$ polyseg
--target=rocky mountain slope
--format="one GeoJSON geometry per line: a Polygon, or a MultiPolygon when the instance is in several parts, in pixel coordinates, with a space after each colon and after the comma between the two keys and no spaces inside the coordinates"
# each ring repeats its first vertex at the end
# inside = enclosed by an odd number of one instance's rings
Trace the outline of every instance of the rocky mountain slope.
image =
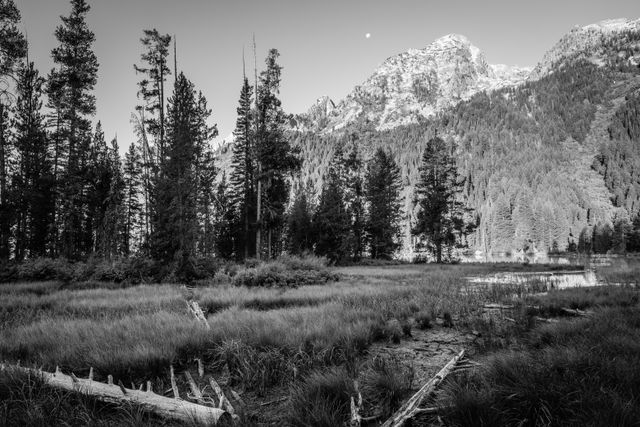
{"type": "Polygon", "coordinates": [[[640,19],[633,20],[625,19],[611,19],[581,27],[577,26],[573,28],[556,43],[544,56],[531,73],[530,80],[538,79],[552,71],[563,63],[580,60],[584,60],[600,66],[605,65],[615,59],[622,59],[633,65],[640,65],[640,56],[637,52],[640,48],[640,42],[635,40],[635,36],[640,30],[640,19]]]}
{"type": "Polygon", "coordinates": [[[438,39],[423,49],[411,49],[384,61],[365,82],[357,86],[346,98],[336,105],[326,97],[320,98],[309,112],[294,119],[293,127],[300,131],[332,132],[359,121],[371,122],[376,130],[390,129],[396,126],[417,122],[419,117],[428,117],[461,101],[468,99],[477,92],[518,85],[525,81],[531,69],[498,65],[490,65],[481,51],[462,35],[451,34],[438,39]]]}

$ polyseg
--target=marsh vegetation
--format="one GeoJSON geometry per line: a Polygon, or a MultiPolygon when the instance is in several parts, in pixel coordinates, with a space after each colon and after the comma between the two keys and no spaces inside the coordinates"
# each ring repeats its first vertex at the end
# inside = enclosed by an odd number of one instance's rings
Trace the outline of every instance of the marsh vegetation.
{"type": "MultiPolygon", "coordinates": [[[[467,425],[479,415],[492,422],[548,416],[562,420],[583,420],[548,406],[545,398],[524,393],[516,405],[492,406],[494,412],[481,410],[491,398],[499,401],[519,387],[539,387],[552,393],[566,392],[571,386],[564,377],[589,373],[591,380],[581,383],[581,393],[621,381],[604,400],[595,398],[621,420],[632,420],[633,410],[622,404],[637,397],[638,378],[632,371],[640,292],[635,287],[635,276],[629,275],[629,285],[620,284],[622,275],[615,276],[618,285],[559,290],[541,286],[538,274],[520,274],[532,278],[532,283],[474,283],[468,278],[515,271],[525,273],[548,270],[550,266],[510,264],[410,265],[328,268],[319,260],[279,261],[277,266],[263,264],[240,267],[225,280],[223,275],[192,288],[169,284],[124,286],[104,283],[22,282],[0,285],[0,360],[53,370],[57,367],[85,378],[92,366],[97,380],[105,380],[109,374],[122,383],[138,385],[151,380],[156,390],[167,390],[170,364],[178,371],[194,370],[198,358],[224,388],[239,392],[246,404],[241,420],[248,425],[282,423],[297,425],[330,425],[349,416],[349,396],[353,395],[353,379],[359,382],[368,415],[381,420],[390,415],[410,393],[439,369],[440,359],[465,346],[485,367],[466,376],[456,376],[439,396],[459,409],[444,412],[454,425],[467,425]],[[267,281],[272,286],[248,286],[244,277],[272,276],[274,271],[286,277],[296,274],[323,278],[295,285],[285,280],[267,281]],[[198,301],[206,315],[210,329],[195,319],[187,308],[186,300],[198,301]],[[552,365],[561,370],[536,385],[525,379],[552,365]],[[571,320],[561,308],[576,308],[596,313],[587,320],[571,320]],[[500,303],[513,309],[487,312],[485,304],[500,303]],[[597,341],[602,351],[589,353],[584,350],[597,341]],[[504,372],[510,368],[515,377],[507,386],[504,372]],[[558,323],[541,322],[543,318],[563,316],[558,323]],[[617,361],[602,365],[614,352],[620,353],[617,361]],[[532,371],[517,373],[524,364],[532,371]],[[527,357],[536,359],[536,364],[526,364],[527,357]],[[541,350],[546,357],[534,356],[541,350]]],[[[44,408],[48,404],[34,393],[26,401],[15,393],[47,388],[34,379],[23,382],[2,374],[3,400],[0,417],[7,424],[38,424],[37,411],[18,409],[17,405],[44,408]]],[[[81,399],[87,420],[113,410],[90,399],[57,394],[61,401],[81,399]]],[[[142,422],[130,408],[111,419],[115,425],[142,422]]],[[[579,404],[573,410],[582,414],[579,404]]]]}

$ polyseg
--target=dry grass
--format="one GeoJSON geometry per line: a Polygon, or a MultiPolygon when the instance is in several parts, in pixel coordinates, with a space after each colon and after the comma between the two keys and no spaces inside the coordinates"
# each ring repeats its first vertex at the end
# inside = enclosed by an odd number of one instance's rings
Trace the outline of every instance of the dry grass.
{"type": "Polygon", "coordinates": [[[460,377],[447,388],[443,401],[453,403],[453,407],[445,412],[443,418],[447,425],[458,426],[497,425],[601,425],[636,426],[640,417],[640,309],[636,306],[604,309],[591,318],[542,326],[525,335],[524,347],[519,350],[506,350],[489,355],[483,362],[484,368],[470,375],[460,377]]]}
{"type": "MultiPolygon", "coordinates": [[[[325,372],[328,367],[337,366],[356,373],[357,360],[373,341],[396,339],[417,319],[443,317],[447,312],[461,328],[480,316],[484,302],[513,298],[515,286],[470,286],[465,277],[502,271],[508,266],[457,265],[453,266],[405,265],[377,267],[351,267],[334,269],[343,276],[339,282],[290,288],[235,287],[230,284],[195,288],[191,296],[207,311],[210,330],[193,319],[186,309],[184,289],[169,285],[149,285],[126,288],[109,288],[71,289],[55,282],[1,285],[0,290],[0,358],[54,369],[56,365],[84,376],[92,365],[99,379],[111,374],[125,383],[147,380],[165,381],[170,363],[180,368],[197,357],[203,358],[210,369],[216,369],[226,362],[234,386],[267,394],[270,387],[297,383],[311,372],[325,372]]],[[[378,379],[379,390],[389,387],[389,395],[397,396],[394,374],[387,369],[378,379]]],[[[393,397],[385,405],[395,407],[397,398],[393,397]]]]}

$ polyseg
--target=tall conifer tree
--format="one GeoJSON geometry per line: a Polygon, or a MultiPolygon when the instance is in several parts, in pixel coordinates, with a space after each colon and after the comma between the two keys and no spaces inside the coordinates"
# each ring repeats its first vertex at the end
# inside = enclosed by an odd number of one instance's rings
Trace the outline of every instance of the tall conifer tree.
{"type": "Polygon", "coordinates": [[[367,172],[366,185],[366,197],[369,208],[369,214],[366,221],[366,228],[367,238],[372,258],[390,259],[395,251],[399,246],[399,237],[400,229],[399,225],[401,213],[400,196],[400,172],[398,167],[391,156],[382,149],[378,149],[369,163],[367,172]]]}
{"type": "Polygon", "coordinates": [[[345,206],[344,198],[344,194],[337,171],[333,168],[330,168],[329,175],[323,186],[317,209],[313,217],[313,223],[312,227],[314,239],[316,243],[315,248],[315,254],[322,256],[326,256],[331,262],[338,263],[344,261],[349,255],[349,239],[350,219],[345,206]]]}
{"type": "Polygon", "coordinates": [[[272,257],[280,249],[280,237],[284,220],[284,214],[288,200],[290,187],[289,175],[300,168],[300,161],[285,134],[284,129],[285,115],[282,109],[279,94],[282,67],[276,62],[280,53],[275,49],[271,49],[266,59],[266,69],[260,74],[260,84],[257,94],[258,99],[257,153],[257,159],[261,169],[258,176],[262,189],[259,195],[261,208],[260,216],[262,224],[258,224],[266,233],[266,241],[267,257],[272,257]]]}
{"type": "Polygon", "coordinates": [[[251,256],[255,249],[255,237],[252,231],[255,221],[255,204],[256,156],[254,140],[253,119],[251,110],[252,96],[252,89],[245,75],[240,95],[236,125],[234,132],[235,143],[233,147],[232,168],[230,179],[230,199],[236,211],[236,219],[234,227],[236,236],[236,240],[241,247],[237,248],[238,256],[245,259],[251,256]]]}
{"type": "Polygon", "coordinates": [[[198,217],[197,213],[198,197],[196,173],[198,150],[198,140],[201,134],[197,96],[193,85],[181,72],[176,80],[173,95],[168,101],[166,158],[159,170],[157,182],[154,186],[153,209],[153,232],[151,236],[151,251],[154,258],[167,262],[175,262],[178,277],[187,281],[191,280],[195,272],[194,258],[196,249],[198,228],[198,217]]]}
{"type": "Polygon", "coordinates": [[[427,142],[423,155],[420,170],[420,180],[416,192],[419,209],[417,221],[412,233],[423,238],[428,251],[432,253],[438,263],[442,262],[444,256],[448,256],[456,244],[460,244],[463,236],[472,231],[474,224],[465,221],[466,210],[459,198],[463,185],[463,181],[459,179],[455,161],[445,141],[438,137],[434,137],[427,142]]]}
{"type": "Polygon", "coordinates": [[[64,147],[66,162],[64,174],[59,185],[60,198],[59,211],[59,226],[61,230],[60,245],[61,254],[71,259],[78,259],[92,249],[85,246],[87,240],[83,239],[84,223],[86,207],[85,188],[86,157],[91,139],[91,123],[89,118],[96,113],[95,98],[92,91],[97,81],[98,62],[92,48],[96,35],[87,27],[86,18],[90,8],[85,0],[71,0],[71,13],[62,19],[62,24],[56,28],[55,35],[60,45],[52,50],[53,61],[59,67],[53,70],[49,77],[49,97],[52,105],[56,107],[60,125],[58,131],[60,142],[64,147]]]}
{"type": "Polygon", "coordinates": [[[53,172],[48,150],[48,139],[46,134],[44,117],[41,112],[44,80],[31,63],[21,67],[18,73],[17,96],[14,125],[15,129],[15,146],[18,160],[17,175],[14,180],[17,221],[16,228],[15,258],[20,260],[27,256],[44,256],[49,248],[54,215],[53,172]]]}
{"type": "MultiPolygon", "coordinates": [[[[10,246],[11,224],[14,219],[14,207],[9,198],[9,157],[10,153],[9,140],[9,114],[10,104],[13,98],[7,89],[0,89],[0,260],[9,258],[10,252],[10,246]]],[[[25,56],[27,44],[25,39],[18,27],[21,16],[13,0],[0,0],[0,82],[4,83],[2,87],[7,88],[11,87],[9,78],[14,76],[19,60],[25,56]]]]}
{"type": "Polygon", "coordinates": [[[124,184],[124,220],[122,232],[123,251],[125,255],[129,255],[136,250],[136,243],[139,243],[140,235],[142,207],[141,198],[142,175],[141,166],[141,159],[139,151],[136,145],[131,143],[125,157],[123,174],[124,184]]]}

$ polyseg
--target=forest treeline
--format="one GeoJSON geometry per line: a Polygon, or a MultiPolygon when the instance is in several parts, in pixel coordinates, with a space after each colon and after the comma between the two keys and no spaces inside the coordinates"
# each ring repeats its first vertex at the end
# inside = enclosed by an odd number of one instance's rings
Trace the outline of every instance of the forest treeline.
{"type": "Polygon", "coordinates": [[[470,247],[487,252],[547,251],[552,252],[576,251],[602,253],[640,250],[640,206],[638,202],[640,187],[640,159],[639,66],[630,64],[626,59],[640,52],[639,33],[627,32],[612,40],[607,40],[602,51],[608,53],[609,59],[601,67],[585,60],[582,55],[558,64],[552,73],[518,87],[480,93],[433,118],[425,119],[419,123],[378,132],[363,113],[362,118],[339,134],[301,133],[296,135],[295,143],[308,159],[300,179],[307,183],[319,182],[327,167],[333,147],[355,140],[363,153],[370,153],[381,147],[388,149],[400,168],[403,192],[405,246],[413,249],[416,243],[410,233],[419,215],[414,195],[420,176],[420,163],[426,142],[438,134],[456,148],[455,155],[460,176],[464,178],[464,199],[466,206],[474,210],[478,227],[469,240],[470,247]]]}
{"type": "MultiPolygon", "coordinates": [[[[3,262],[26,263],[37,270],[56,269],[51,263],[37,261],[46,258],[72,262],[111,263],[133,260],[122,267],[129,275],[156,266],[153,276],[190,280],[210,273],[217,260],[273,259],[283,253],[296,254],[314,253],[337,263],[369,257],[391,259],[400,245],[400,223],[402,215],[400,170],[388,150],[381,148],[365,157],[354,143],[345,145],[345,150],[333,150],[320,192],[298,179],[306,155],[293,143],[279,96],[282,67],[278,64],[279,52],[272,48],[252,83],[245,73],[241,80],[231,164],[228,170],[220,170],[212,142],[218,133],[206,98],[170,58],[172,38],[154,29],[142,31],[140,61],[132,67],[138,76],[137,97],[139,102],[131,119],[138,139],[121,153],[117,139],[107,141],[99,120],[95,125],[96,101],[93,91],[99,77],[99,62],[92,48],[96,38],[85,20],[91,9],[86,0],[71,0],[71,10],[54,31],[57,45],[51,52],[55,67],[44,77],[29,59],[27,41],[19,29],[20,13],[11,0],[0,1],[3,32],[2,78],[9,83],[0,103],[0,167],[1,171],[0,258],[3,262]]],[[[458,197],[458,177],[450,146],[438,137],[428,143],[435,149],[424,159],[425,169],[439,158],[446,184],[436,182],[440,175],[424,177],[425,193],[446,201],[443,208],[414,232],[440,261],[463,239],[462,207],[450,201],[458,197]],[[424,224],[428,221],[442,221],[437,230],[424,224]]]]}

